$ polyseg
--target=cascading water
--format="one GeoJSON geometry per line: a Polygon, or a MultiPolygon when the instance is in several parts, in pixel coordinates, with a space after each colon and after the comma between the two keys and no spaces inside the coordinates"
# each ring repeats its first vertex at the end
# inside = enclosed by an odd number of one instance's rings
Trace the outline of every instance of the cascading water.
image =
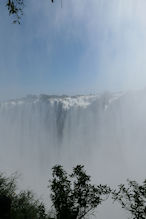
{"type": "Polygon", "coordinates": [[[35,96],[30,96],[21,99],[4,102],[0,104],[0,162],[1,170],[9,173],[17,171],[23,175],[23,186],[26,186],[41,194],[45,193],[52,166],[57,163],[61,164],[68,170],[78,164],[84,164],[85,168],[92,177],[93,181],[97,183],[106,183],[110,185],[115,185],[126,181],[127,178],[143,181],[145,177],[146,156],[146,149],[145,145],[146,141],[146,90],[123,93],[105,93],[100,95],[78,96],[69,97],[67,96],[49,96],[45,95],[35,96]]]}

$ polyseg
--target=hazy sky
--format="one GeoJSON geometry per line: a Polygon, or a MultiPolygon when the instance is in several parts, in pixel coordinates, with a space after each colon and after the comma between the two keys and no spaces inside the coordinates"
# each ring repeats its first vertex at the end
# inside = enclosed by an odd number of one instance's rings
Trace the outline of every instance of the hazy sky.
{"type": "Polygon", "coordinates": [[[69,94],[90,93],[107,90],[139,89],[146,86],[146,0],[63,0],[63,7],[61,8],[60,0],[56,0],[52,5],[50,0],[25,0],[24,17],[23,15],[21,25],[12,24],[12,18],[8,16],[7,10],[1,3],[0,8],[0,100],[4,99],[22,96],[30,93],[37,94],[41,93],[56,94],[69,94]]]}

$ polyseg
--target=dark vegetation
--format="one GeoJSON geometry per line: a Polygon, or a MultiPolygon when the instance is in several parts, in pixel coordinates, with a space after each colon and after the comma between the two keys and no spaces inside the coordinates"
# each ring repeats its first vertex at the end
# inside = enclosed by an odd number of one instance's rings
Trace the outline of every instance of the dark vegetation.
{"type": "Polygon", "coordinates": [[[122,207],[130,213],[132,218],[135,219],[146,219],[146,180],[144,181],[142,185],[140,185],[135,181],[133,181],[127,180],[128,184],[126,187],[124,184],[119,185],[119,187],[118,191],[114,190],[112,193],[113,195],[113,199],[119,201],[122,207]]]}
{"type": "MultiPolygon", "coordinates": [[[[127,185],[122,184],[117,187],[119,188],[112,190],[108,185],[92,185],[90,177],[86,173],[84,166],[78,165],[74,168],[71,174],[69,174],[64,170],[62,166],[57,165],[52,168],[52,178],[49,182],[49,187],[51,191],[51,198],[54,210],[54,218],[59,219],[79,219],[84,218],[88,216],[93,213],[95,208],[101,204],[110,196],[114,201],[118,201],[121,205],[121,207],[128,211],[131,215],[131,219],[146,219],[146,179],[141,185],[134,181],[130,181],[129,179],[127,185]]],[[[0,174],[0,219],[51,219],[48,212],[46,210],[45,205],[41,201],[37,200],[31,191],[17,191],[17,178],[15,174],[13,176],[7,177],[3,174],[0,174]]]]}
{"type": "Polygon", "coordinates": [[[51,199],[56,210],[56,213],[57,219],[65,219],[63,218],[72,219],[76,219],[76,218],[80,219],[92,211],[106,199],[107,199],[108,195],[110,194],[111,190],[107,185],[99,185],[97,186],[91,185],[90,180],[90,176],[87,175],[85,171],[83,166],[79,165],[76,166],[73,170],[72,174],[68,174],[64,171],[62,166],[58,165],[53,167],[53,178],[50,182],[50,187],[52,192],[51,195],[51,199]]]}
{"type": "MultiPolygon", "coordinates": [[[[24,0],[6,0],[6,6],[8,10],[10,16],[11,14],[13,17],[13,23],[19,23],[20,25],[20,21],[23,14],[24,4],[24,0]]],[[[51,0],[52,4],[54,1],[55,0],[51,0]]]]}
{"type": "Polygon", "coordinates": [[[10,218],[9,215],[11,215],[11,219],[49,219],[49,218],[46,213],[45,207],[43,203],[36,199],[34,197],[33,193],[30,191],[23,191],[17,192],[17,179],[16,175],[9,177],[7,177],[2,174],[0,174],[0,219],[10,218]]]}
{"type": "Polygon", "coordinates": [[[11,14],[13,17],[13,23],[19,23],[20,25],[20,20],[23,14],[24,2],[24,0],[6,0],[6,6],[8,10],[10,16],[11,14]]]}

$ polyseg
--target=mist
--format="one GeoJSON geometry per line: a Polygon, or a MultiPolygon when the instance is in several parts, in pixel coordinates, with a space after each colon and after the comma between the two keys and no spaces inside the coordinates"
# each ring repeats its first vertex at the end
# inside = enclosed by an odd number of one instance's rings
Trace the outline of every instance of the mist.
{"type": "MultiPolygon", "coordinates": [[[[92,177],[92,181],[97,184],[108,184],[114,188],[121,183],[125,183],[127,178],[141,182],[145,179],[145,175],[144,168],[146,164],[145,157],[146,151],[145,144],[146,138],[145,134],[146,128],[146,121],[145,117],[146,105],[146,100],[145,98],[146,90],[142,90],[124,93],[106,93],[94,95],[67,97],[42,95],[40,96],[29,96],[24,98],[1,103],[0,108],[0,160],[1,170],[10,173],[16,171],[22,174],[22,181],[20,184],[22,188],[32,188],[37,194],[42,196],[48,204],[49,192],[47,188],[48,181],[51,176],[51,169],[54,164],[62,164],[67,171],[71,171],[72,167],[81,164],[85,165],[86,170],[92,177]]],[[[104,209],[104,204],[99,212],[100,218],[106,218],[109,214],[113,219],[117,217],[122,218],[125,213],[111,204],[106,203],[107,210],[104,209]]]]}

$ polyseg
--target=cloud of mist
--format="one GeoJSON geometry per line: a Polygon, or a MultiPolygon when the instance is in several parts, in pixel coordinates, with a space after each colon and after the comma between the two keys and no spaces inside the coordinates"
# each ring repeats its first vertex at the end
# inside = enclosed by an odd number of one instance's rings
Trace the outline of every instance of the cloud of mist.
{"type": "MultiPolygon", "coordinates": [[[[130,0],[129,1],[123,0],[113,0],[109,1],[103,0],[92,0],[89,2],[88,0],[70,1],[63,0],[63,8],[60,8],[60,1],[55,3],[53,7],[55,8],[51,19],[52,25],[56,33],[64,32],[64,38],[71,41],[78,40],[83,44],[85,49],[84,53],[80,58],[80,67],[79,71],[85,81],[89,79],[88,83],[85,82],[85,86],[95,89],[130,89],[135,89],[145,87],[146,83],[146,64],[145,60],[146,54],[146,17],[145,13],[146,5],[146,1],[130,0]]],[[[46,17],[50,18],[47,6],[46,9],[43,8],[46,17]]]]}

